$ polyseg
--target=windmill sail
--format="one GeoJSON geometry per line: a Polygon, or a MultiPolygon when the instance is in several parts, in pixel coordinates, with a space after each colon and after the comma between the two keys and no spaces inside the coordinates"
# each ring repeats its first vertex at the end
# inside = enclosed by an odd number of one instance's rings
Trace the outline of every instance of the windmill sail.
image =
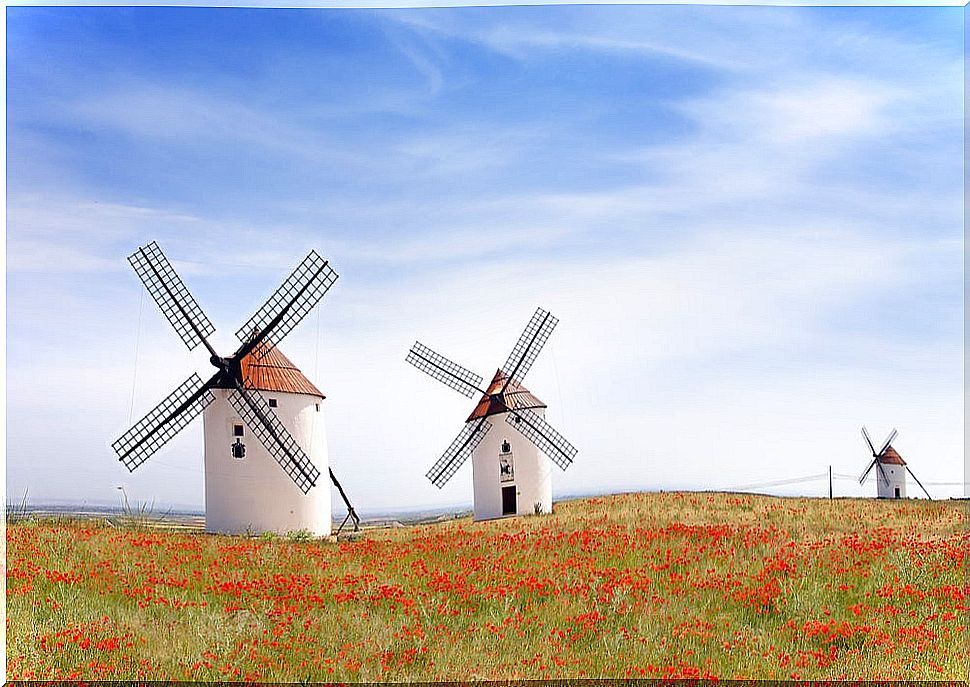
{"type": "Polygon", "coordinates": [[[113,443],[112,447],[118,455],[121,462],[131,471],[135,469],[171,439],[208,406],[215,399],[208,387],[197,374],[193,374],[165,399],[113,443]]]}
{"type": "Polygon", "coordinates": [[[890,481],[888,476],[885,471],[885,469],[882,464],[882,463],[877,460],[876,463],[880,474],[885,484],[888,486],[890,485],[890,481]]]}
{"type": "Polygon", "coordinates": [[[531,367],[558,323],[558,319],[541,308],[537,308],[509,356],[503,369],[509,375],[506,386],[514,381],[521,382],[531,367]]]}
{"type": "Polygon", "coordinates": [[[265,351],[279,343],[307,314],[333,285],[339,276],[317,252],[312,250],[277,290],[251,318],[237,330],[236,336],[244,345],[240,352],[243,356],[251,351],[258,357],[262,357],[260,351],[265,351]]]}
{"type": "Polygon", "coordinates": [[[481,389],[483,378],[476,374],[428,348],[419,342],[416,342],[407,355],[406,361],[435,379],[464,395],[469,398],[473,397],[476,392],[483,393],[481,389]]]}
{"type": "Polygon", "coordinates": [[[859,483],[862,484],[865,480],[872,468],[878,463],[875,459],[871,461],[866,469],[859,479],[859,483]]]}
{"type": "Polygon", "coordinates": [[[534,444],[563,470],[567,469],[579,451],[539,415],[533,411],[524,409],[513,411],[506,416],[506,422],[534,444]]]}
{"type": "Polygon", "coordinates": [[[320,474],[303,450],[280,421],[267,402],[259,392],[254,390],[248,391],[240,386],[230,391],[228,399],[263,446],[278,463],[294,483],[306,494],[316,483],[320,474]]]}
{"type": "Polygon", "coordinates": [[[214,327],[155,242],[151,242],[148,246],[139,249],[127,258],[150,294],[189,350],[193,350],[201,343],[207,343],[206,338],[215,332],[214,327]]]}
{"type": "Polygon", "coordinates": [[[882,447],[880,449],[876,455],[882,456],[890,446],[892,441],[894,440],[898,433],[896,429],[894,428],[883,443],[882,447]]]}
{"type": "Polygon", "coordinates": [[[442,488],[450,479],[458,469],[471,455],[484,438],[492,426],[485,418],[481,418],[477,423],[467,423],[459,434],[444,453],[428,472],[426,476],[437,488],[442,488]]]}

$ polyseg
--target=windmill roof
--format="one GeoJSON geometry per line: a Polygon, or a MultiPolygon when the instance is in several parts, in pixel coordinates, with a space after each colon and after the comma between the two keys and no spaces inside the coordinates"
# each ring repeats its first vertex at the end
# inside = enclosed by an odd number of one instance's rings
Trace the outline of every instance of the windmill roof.
{"type": "Polygon", "coordinates": [[[466,422],[517,409],[547,408],[547,406],[522,385],[513,380],[499,397],[498,393],[506,383],[508,376],[503,370],[499,369],[480,400],[466,422]]]}
{"type": "Polygon", "coordinates": [[[883,464],[906,465],[906,463],[898,453],[890,446],[878,457],[878,461],[883,464]]]}
{"type": "Polygon", "coordinates": [[[262,391],[280,392],[302,394],[325,398],[321,391],[303,375],[301,371],[275,346],[260,344],[240,361],[243,382],[246,387],[262,391]]]}

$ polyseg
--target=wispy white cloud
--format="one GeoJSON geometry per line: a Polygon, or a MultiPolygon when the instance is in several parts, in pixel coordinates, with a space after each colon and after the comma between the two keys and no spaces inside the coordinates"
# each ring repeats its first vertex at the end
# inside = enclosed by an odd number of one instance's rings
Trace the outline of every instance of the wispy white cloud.
{"type": "Polygon", "coordinates": [[[156,231],[178,228],[189,230],[200,228],[198,218],[184,213],[144,206],[97,201],[89,198],[65,196],[54,193],[18,192],[8,198],[7,270],[14,273],[25,271],[39,272],[55,271],[60,275],[79,272],[115,272],[126,268],[124,261],[118,263],[116,250],[119,245],[127,246],[156,231]]]}
{"type": "Polygon", "coordinates": [[[421,49],[409,44],[409,42],[398,37],[391,37],[398,49],[407,59],[424,79],[426,84],[425,92],[427,96],[434,97],[440,93],[444,82],[443,72],[435,62],[435,57],[442,59],[441,51],[436,51],[437,55],[433,57],[428,55],[421,49]]]}
{"type": "Polygon", "coordinates": [[[866,82],[838,76],[824,75],[813,78],[804,74],[801,82],[764,89],[736,89],[720,97],[689,102],[681,108],[693,119],[702,123],[706,135],[730,139],[743,139],[753,146],[761,142],[778,146],[797,145],[799,150],[816,146],[819,140],[824,141],[823,154],[833,155],[833,146],[849,137],[875,138],[894,133],[895,124],[888,116],[888,106],[907,95],[907,91],[887,82],[866,82]]]}
{"type": "Polygon", "coordinates": [[[204,356],[187,354],[128,270],[124,257],[135,246],[157,238],[219,327],[217,348],[233,346],[232,325],[256,307],[311,247],[331,258],[343,276],[324,303],[286,342],[286,353],[326,391],[333,467],[363,509],[409,501],[452,502],[468,497],[467,469],[441,494],[428,485],[422,473],[458,430],[467,407],[402,362],[415,337],[487,376],[501,360],[536,304],[552,309],[562,322],[528,382],[550,405],[550,419],[583,450],[579,462],[555,481],[558,492],[613,486],[715,486],[857,466],[857,424],[901,424],[919,476],[950,477],[961,428],[962,339],[945,333],[960,314],[962,193],[958,182],[932,183],[933,175],[962,161],[945,134],[962,130],[959,61],[935,46],[791,13],[699,20],[675,32],[669,22],[615,22],[604,12],[588,30],[564,20],[541,27],[409,12],[393,46],[417,78],[397,87],[360,92],[345,101],[293,107],[141,77],[111,83],[102,96],[69,99],[50,121],[71,115],[82,130],[119,135],[175,152],[191,149],[271,150],[286,162],[285,188],[263,203],[241,196],[238,208],[128,191],[99,192],[88,176],[35,174],[45,182],[8,196],[8,260],[13,368],[8,377],[11,477],[15,489],[62,494],[83,479],[108,496],[122,479],[136,498],[179,501],[190,479],[200,500],[201,434],[197,427],[131,477],[112,459],[106,441],[125,424],[134,380],[136,415],[152,406],[192,370],[208,371],[204,356]],[[566,120],[558,112],[448,114],[457,78],[469,78],[457,41],[522,61],[589,53],[682,63],[710,71],[701,88],[641,101],[645,118],[657,108],[680,119],[667,140],[598,139],[615,102],[598,103],[591,121],[566,120]],[[84,466],[35,441],[52,424],[75,426],[84,466]],[[339,128],[361,112],[404,113],[387,132],[339,128]],[[887,304],[923,291],[928,301],[895,314],[887,304]],[[569,136],[589,136],[593,142],[578,163],[569,136]],[[322,183],[334,168],[349,181],[345,189],[322,183]],[[862,168],[892,158],[892,175],[862,168]],[[71,354],[57,356],[64,332],[71,331],[71,354]],[[939,331],[915,331],[928,311],[939,331]],[[557,171],[594,169],[561,182],[557,171]],[[74,402],[50,406],[56,394],[74,402]]]}
{"type": "Polygon", "coordinates": [[[658,42],[626,39],[609,36],[567,32],[521,30],[509,27],[497,27],[477,34],[476,40],[503,54],[521,59],[534,50],[552,50],[557,51],[580,50],[602,51],[651,57],[663,57],[720,69],[735,69],[738,65],[723,59],[713,58],[703,53],[684,49],[658,42]]]}
{"type": "Polygon", "coordinates": [[[316,110],[304,113],[280,110],[269,105],[258,105],[234,95],[209,93],[183,86],[148,80],[130,82],[115,81],[96,95],[86,95],[61,103],[62,111],[71,116],[78,127],[94,131],[108,130],[142,141],[155,141],[178,147],[206,143],[264,148],[297,160],[344,165],[360,163],[361,158],[328,134],[326,127],[319,125],[321,119],[326,122],[327,112],[316,110]]]}

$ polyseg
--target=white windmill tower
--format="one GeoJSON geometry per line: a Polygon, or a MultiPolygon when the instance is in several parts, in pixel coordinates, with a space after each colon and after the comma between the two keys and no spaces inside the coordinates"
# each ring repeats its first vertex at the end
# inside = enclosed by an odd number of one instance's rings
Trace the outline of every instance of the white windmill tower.
{"type": "Polygon", "coordinates": [[[426,475],[440,489],[471,455],[473,469],[474,519],[479,520],[541,512],[552,513],[551,471],[550,459],[564,471],[572,462],[578,451],[544,420],[545,405],[522,385],[522,381],[558,322],[550,313],[538,308],[502,368],[498,370],[486,389],[481,388],[483,378],[416,342],[405,360],[439,381],[470,398],[481,392],[482,397],[466,421],[465,427],[426,475]]]}
{"type": "Polygon", "coordinates": [[[227,533],[308,530],[319,536],[331,533],[331,502],[329,489],[315,488],[322,469],[327,469],[349,511],[342,525],[352,518],[356,530],[360,521],[329,466],[321,402],[325,396],[275,347],[319,301],[337,279],[337,273],[313,250],[273,295],[236,333],[242,344],[229,358],[220,357],[206,339],[215,329],[155,242],[132,253],[128,260],[189,351],[203,343],[217,371],[206,383],[195,373],[111,445],[122,463],[132,472],[202,412],[204,416],[206,531],[227,533]]]}
{"type": "Polygon", "coordinates": [[[859,479],[859,483],[862,484],[874,466],[878,468],[877,480],[877,498],[906,498],[906,471],[910,474],[926,495],[927,499],[931,497],[902,458],[891,445],[898,433],[896,429],[892,431],[877,452],[864,425],[861,432],[872,454],[873,459],[859,479]]]}

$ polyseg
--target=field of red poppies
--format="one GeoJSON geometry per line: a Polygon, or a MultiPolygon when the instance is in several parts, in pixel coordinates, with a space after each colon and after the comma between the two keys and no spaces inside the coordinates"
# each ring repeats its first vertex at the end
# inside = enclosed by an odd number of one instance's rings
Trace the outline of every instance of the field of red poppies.
{"type": "Polygon", "coordinates": [[[231,537],[111,527],[102,522],[28,519],[7,525],[6,624],[7,679],[134,679],[295,681],[306,680],[374,681],[590,677],[690,677],[815,679],[859,678],[968,679],[967,556],[970,546],[966,502],[787,499],[719,494],[664,493],[624,495],[559,503],[553,515],[480,523],[461,520],[430,526],[367,530],[359,540],[343,542],[231,537]]]}

